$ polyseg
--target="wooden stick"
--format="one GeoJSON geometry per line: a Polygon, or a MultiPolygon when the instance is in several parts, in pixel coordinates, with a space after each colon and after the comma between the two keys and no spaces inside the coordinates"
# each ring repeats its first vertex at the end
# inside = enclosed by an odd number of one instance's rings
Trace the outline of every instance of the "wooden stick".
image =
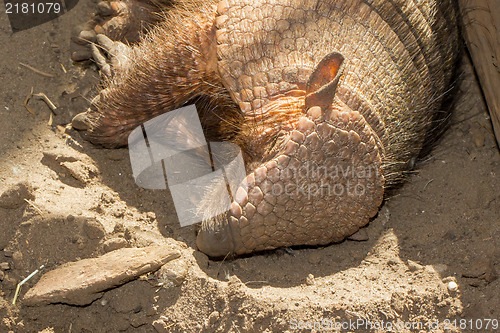
{"type": "Polygon", "coordinates": [[[497,142],[500,148],[500,1],[496,0],[460,0],[460,9],[463,16],[464,36],[476,70],[488,107],[496,136],[497,142]]]}

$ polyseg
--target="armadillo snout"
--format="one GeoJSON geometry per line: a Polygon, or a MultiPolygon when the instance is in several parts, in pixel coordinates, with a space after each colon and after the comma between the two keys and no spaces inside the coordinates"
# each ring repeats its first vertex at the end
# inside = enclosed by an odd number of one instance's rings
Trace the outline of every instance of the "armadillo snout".
{"type": "Polygon", "coordinates": [[[227,214],[222,214],[222,215],[203,222],[200,230],[197,236],[197,248],[209,256],[214,258],[221,257],[234,252],[233,239],[230,231],[230,227],[227,221],[227,214]]]}
{"type": "Polygon", "coordinates": [[[382,174],[380,153],[370,127],[359,113],[350,109],[337,99],[333,106],[326,110],[316,107],[311,108],[298,119],[293,130],[286,134],[285,142],[280,153],[251,172],[245,179],[248,186],[245,190],[240,188],[225,219],[218,222],[205,222],[197,240],[199,249],[210,256],[219,257],[232,252],[236,255],[296,245],[323,245],[339,241],[352,234],[367,223],[377,212],[383,197],[384,178],[382,174]]]}

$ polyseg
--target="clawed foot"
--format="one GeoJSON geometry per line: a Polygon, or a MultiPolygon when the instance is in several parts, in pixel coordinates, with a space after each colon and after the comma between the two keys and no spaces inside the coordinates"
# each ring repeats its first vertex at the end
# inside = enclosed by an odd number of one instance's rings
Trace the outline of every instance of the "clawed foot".
{"type": "Polygon", "coordinates": [[[71,48],[71,56],[73,61],[82,61],[91,59],[93,55],[91,48],[92,43],[97,42],[97,35],[103,34],[113,41],[120,41],[132,44],[139,41],[141,35],[148,26],[156,21],[157,17],[154,13],[158,11],[158,7],[148,3],[133,0],[113,1],[100,1],[93,18],[82,26],[78,27],[75,35],[72,39],[71,48]]]}
{"type": "MultiPolygon", "coordinates": [[[[101,77],[104,82],[108,82],[113,79],[118,80],[120,76],[126,73],[132,62],[131,58],[133,52],[133,48],[117,41],[113,41],[105,35],[100,34],[95,36],[95,42],[90,45],[90,49],[91,57],[100,69],[101,77]]],[[[79,114],[72,119],[72,127],[78,130],[89,130],[91,126],[91,122],[89,119],[89,114],[94,111],[100,100],[101,96],[105,95],[105,89],[91,101],[91,105],[87,111],[79,114]]]]}
{"type": "MultiPolygon", "coordinates": [[[[77,28],[78,33],[71,39],[72,59],[76,61],[91,60],[95,62],[100,70],[102,81],[107,82],[120,77],[120,73],[125,73],[131,62],[132,48],[123,42],[131,43],[137,42],[146,22],[152,22],[153,6],[145,3],[131,0],[123,1],[102,1],[98,3],[96,13],[93,18],[82,27],[77,28]]],[[[89,108],[85,111],[75,116],[72,121],[72,127],[78,130],[86,131],[92,128],[92,116],[105,92],[105,89],[93,99],[89,108]]]]}
{"type": "Polygon", "coordinates": [[[98,66],[101,72],[101,74],[105,76],[105,79],[110,79],[114,78],[121,73],[125,72],[130,65],[133,49],[121,42],[113,41],[105,35],[100,34],[96,36],[96,43],[92,43],[90,46],[92,58],[98,66]]]}

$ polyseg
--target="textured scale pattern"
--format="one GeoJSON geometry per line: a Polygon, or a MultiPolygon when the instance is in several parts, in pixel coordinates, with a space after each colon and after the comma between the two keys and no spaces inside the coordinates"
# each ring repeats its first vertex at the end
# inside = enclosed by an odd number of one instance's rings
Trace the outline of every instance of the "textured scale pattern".
{"type": "Polygon", "coordinates": [[[234,242],[234,253],[243,253],[299,244],[311,245],[326,244],[340,240],[353,233],[366,223],[366,217],[375,215],[381,202],[383,194],[383,178],[379,172],[381,159],[370,129],[358,112],[339,111],[332,114],[329,122],[322,118],[315,122],[303,117],[297,129],[292,131],[283,155],[273,159],[258,168],[247,178],[248,192],[240,188],[233,203],[230,213],[229,222],[234,242]],[[360,172],[368,172],[360,178],[360,172]]]}
{"type": "MultiPolygon", "coordinates": [[[[458,50],[458,36],[453,0],[192,0],[167,12],[165,19],[127,52],[131,61],[119,68],[103,89],[97,111],[89,114],[92,126],[89,136],[92,141],[109,147],[125,145],[128,133],[140,123],[194,100],[198,102],[202,124],[210,141],[233,141],[241,147],[247,168],[247,189],[240,187],[234,196],[231,208],[225,213],[203,222],[198,234],[197,245],[200,250],[214,257],[273,249],[285,246],[326,244],[342,240],[366,224],[376,214],[383,199],[384,189],[399,180],[419,153],[450,83],[458,50]],[[342,61],[335,65],[323,61],[333,54],[341,55],[342,61]]],[[[206,207],[217,204],[213,198],[206,207]]]]}
{"type": "Polygon", "coordinates": [[[270,97],[295,89],[303,89],[312,70],[325,55],[333,51],[341,53],[347,61],[345,74],[339,85],[338,95],[352,109],[360,112],[376,132],[387,149],[385,156],[387,162],[404,164],[421,148],[423,136],[430,124],[434,109],[439,105],[441,96],[449,83],[457,47],[457,32],[453,20],[451,1],[442,1],[439,8],[436,1],[339,0],[335,1],[276,1],[228,0],[220,2],[216,20],[219,63],[219,70],[226,86],[234,99],[245,113],[258,111],[270,97]],[[395,123],[412,128],[407,132],[389,124],[395,123]],[[451,17],[446,20],[442,17],[444,11],[448,11],[451,17]],[[396,132],[404,134],[406,138],[394,137],[396,132]]]}
{"type": "MultiPolygon", "coordinates": [[[[339,0],[335,1],[271,0],[226,0],[219,3],[215,20],[219,71],[223,83],[250,123],[254,119],[261,119],[269,112],[266,106],[291,91],[305,91],[309,77],[321,60],[334,50],[345,57],[344,74],[340,80],[332,109],[344,105],[335,112],[318,110],[319,118],[312,121],[311,117],[301,118],[298,127],[287,134],[282,154],[266,162],[247,177],[248,193],[241,188],[222,224],[224,237],[220,238],[221,222],[204,223],[198,242],[200,248],[211,255],[223,255],[227,252],[243,253],[299,244],[316,245],[339,241],[356,231],[375,215],[383,197],[384,175],[389,182],[399,177],[407,164],[419,151],[450,78],[457,37],[454,29],[448,36],[443,22],[437,23],[438,17],[437,3],[433,1],[339,0]],[[337,178],[332,170],[370,170],[368,177],[346,173],[337,178]],[[327,174],[304,175],[303,169],[319,170],[323,165],[327,174]],[[317,194],[301,193],[296,188],[318,188],[317,194]],[[352,194],[352,182],[364,190],[362,194],[352,194]],[[293,194],[275,191],[289,185],[293,194]],[[229,242],[226,246],[217,247],[217,242],[229,242]],[[336,188],[343,188],[344,192],[331,193],[336,188]],[[205,232],[212,233],[211,237],[206,237],[205,232]]],[[[451,4],[443,2],[439,10],[451,10],[451,4]]]]}

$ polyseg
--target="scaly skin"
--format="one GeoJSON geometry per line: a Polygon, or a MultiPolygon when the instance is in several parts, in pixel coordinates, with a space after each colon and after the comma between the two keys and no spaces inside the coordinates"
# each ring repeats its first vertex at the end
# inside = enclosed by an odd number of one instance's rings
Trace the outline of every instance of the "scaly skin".
{"type": "MultiPolygon", "coordinates": [[[[410,1],[321,1],[261,1],[258,5],[252,0],[228,0],[220,3],[216,20],[220,74],[226,87],[245,114],[247,123],[253,123],[279,95],[294,90],[307,94],[305,86],[313,69],[330,51],[338,51],[346,60],[344,75],[338,84],[337,97],[330,106],[318,108],[313,112],[302,103],[291,130],[283,125],[273,133],[283,144],[277,155],[248,175],[248,193],[241,188],[227,214],[203,223],[198,239],[198,248],[212,256],[222,256],[228,253],[240,254],[299,244],[317,245],[338,241],[355,232],[375,215],[383,197],[384,176],[390,182],[399,177],[407,164],[420,150],[434,112],[440,101],[436,96],[442,94],[450,78],[456,34],[452,28],[445,47],[439,48],[446,30],[433,35],[433,16],[427,6],[434,2],[428,1],[419,7],[410,1]],[[276,183],[280,189],[288,185],[323,190],[310,192],[272,193],[276,183]],[[313,173],[325,166],[327,170],[318,177],[313,173]],[[358,170],[335,178],[338,172],[358,170]],[[313,174],[302,171],[304,167],[313,174]]],[[[268,120],[260,130],[268,135],[268,120]]],[[[261,134],[251,133],[252,138],[261,134]]]]}
{"type": "Polygon", "coordinates": [[[242,148],[248,173],[248,189],[239,188],[229,211],[203,223],[196,242],[200,250],[214,257],[273,249],[281,246],[326,244],[339,241],[355,232],[375,215],[383,199],[384,188],[398,180],[419,152],[450,79],[457,50],[457,36],[452,7],[448,1],[438,1],[336,0],[327,1],[301,0],[223,0],[216,5],[213,1],[199,2],[200,9],[176,12],[127,54],[134,60],[110,79],[96,112],[87,116],[91,125],[90,137],[94,142],[110,146],[123,145],[129,132],[140,123],[162,113],[180,106],[197,95],[210,96],[210,102],[201,106],[202,124],[215,137],[235,142],[242,148]],[[211,114],[230,121],[215,121],[211,114]]]}

